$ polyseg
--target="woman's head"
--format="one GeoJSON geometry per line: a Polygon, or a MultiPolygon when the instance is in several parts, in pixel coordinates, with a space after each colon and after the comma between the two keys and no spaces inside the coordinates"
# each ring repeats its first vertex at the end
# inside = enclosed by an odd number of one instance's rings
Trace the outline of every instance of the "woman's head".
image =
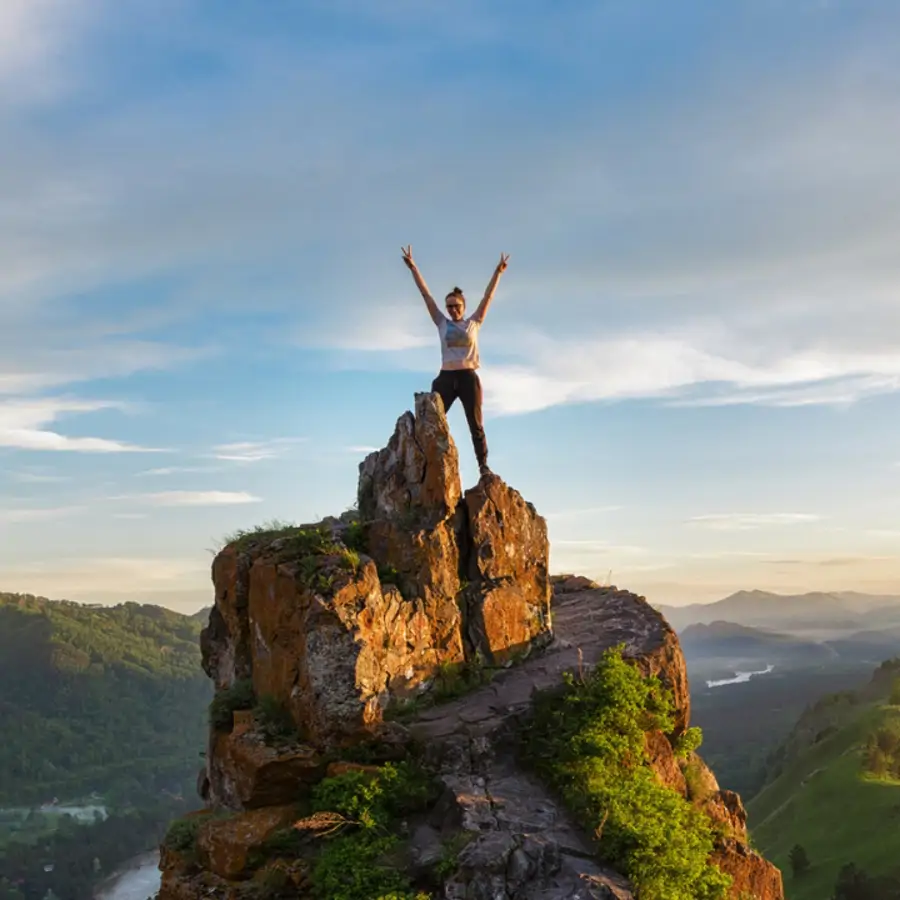
{"type": "Polygon", "coordinates": [[[449,315],[452,320],[457,321],[463,317],[465,310],[465,298],[462,291],[459,287],[454,287],[452,291],[445,296],[445,305],[449,315]]]}

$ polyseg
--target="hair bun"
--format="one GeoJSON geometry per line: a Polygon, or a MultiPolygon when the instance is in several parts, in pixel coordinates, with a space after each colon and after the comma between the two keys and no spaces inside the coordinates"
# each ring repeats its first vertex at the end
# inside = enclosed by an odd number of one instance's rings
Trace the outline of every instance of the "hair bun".
{"type": "Polygon", "coordinates": [[[453,294],[454,293],[461,296],[463,292],[461,288],[457,286],[455,286],[453,290],[453,294]]]}

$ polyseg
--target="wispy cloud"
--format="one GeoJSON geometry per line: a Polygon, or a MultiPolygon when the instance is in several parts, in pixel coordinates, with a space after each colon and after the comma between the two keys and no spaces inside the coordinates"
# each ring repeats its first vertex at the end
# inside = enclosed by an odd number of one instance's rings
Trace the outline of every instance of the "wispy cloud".
{"type": "Polygon", "coordinates": [[[116,500],[124,500],[162,507],[194,507],[232,505],[240,505],[261,502],[261,498],[246,492],[218,491],[167,491],[114,496],[109,499],[116,500]]]}
{"type": "Polygon", "coordinates": [[[139,477],[161,477],[179,474],[209,472],[221,472],[223,467],[215,466],[170,466],[168,467],[159,467],[140,471],[134,474],[139,477]]]}
{"type": "Polygon", "coordinates": [[[0,523],[19,524],[34,522],[43,522],[52,521],[70,516],[83,511],[85,507],[79,506],[64,506],[66,507],[0,509],[0,523]]]}
{"type": "Polygon", "coordinates": [[[608,505],[573,509],[551,512],[544,514],[545,519],[554,520],[576,518],[619,511],[623,507],[616,505],[608,505]]]}
{"type": "Polygon", "coordinates": [[[362,445],[352,445],[344,448],[345,452],[356,454],[369,454],[373,452],[377,452],[380,448],[374,446],[362,445]]]}
{"type": "Polygon", "coordinates": [[[30,484],[57,483],[64,482],[70,480],[68,476],[43,472],[31,471],[13,471],[8,476],[13,480],[21,483],[30,484]]]}
{"type": "Polygon", "coordinates": [[[162,452],[161,448],[144,447],[113,439],[93,437],[72,437],[44,428],[66,414],[83,413],[122,408],[121,403],[111,401],[77,400],[66,398],[41,397],[0,401],[0,447],[45,451],[69,451],[91,453],[162,452]]]}
{"type": "Polygon", "coordinates": [[[740,336],[700,327],[688,335],[649,333],[637,336],[590,341],[544,338],[533,341],[532,364],[502,365],[488,369],[486,383],[486,405],[498,415],[531,412],[561,404],[601,400],[657,398],[670,406],[716,406],[750,404],[787,407],[806,405],[842,405],[900,389],[900,353],[850,354],[837,350],[769,352],[768,358],[759,359],[759,348],[742,342],[740,336]]]}
{"type": "Polygon", "coordinates": [[[773,526],[786,526],[819,521],[821,517],[817,514],[776,512],[774,513],[725,513],[700,515],[692,517],[688,520],[688,524],[699,526],[715,530],[751,530],[773,526]]]}
{"type": "Polygon", "coordinates": [[[287,437],[283,438],[276,438],[263,441],[248,441],[222,444],[213,448],[213,457],[222,461],[245,462],[256,462],[282,457],[291,446],[306,442],[306,437],[287,437]]]}

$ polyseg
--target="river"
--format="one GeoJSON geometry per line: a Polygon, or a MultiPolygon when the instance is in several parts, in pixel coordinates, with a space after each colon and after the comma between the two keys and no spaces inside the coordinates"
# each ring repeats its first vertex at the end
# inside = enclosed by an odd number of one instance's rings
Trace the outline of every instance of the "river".
{"type": "Polygon", "coordinates": [[[770,664],[765,669],[757,671],[745,672],[735,672],[734,677],[725,679],[715,680],[706,680],[707,688],[717,687],[721,686],[748,682],[754,676],[767,674],[774,670],[774,665],[770,664]]]}
{"type": "Polygon", "coordinates": [[[159,856],[158,852],[152,851],[135,858],[118,874],[113,876],[113,880],[95,895],[95,900],[146,900],[155,896],[160,886],[161,875],[158,868],[159,856]]]}

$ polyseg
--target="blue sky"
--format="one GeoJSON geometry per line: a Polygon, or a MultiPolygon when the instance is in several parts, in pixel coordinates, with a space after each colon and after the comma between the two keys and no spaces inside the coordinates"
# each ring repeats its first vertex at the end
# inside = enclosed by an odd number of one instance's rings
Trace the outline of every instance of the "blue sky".
{"type": "MultiPolygon", "coordinates": [[[[183,0],[3,0],[0,20],[0,588],[89,601],[149,600],[188,610],[210,601],[209,552],[226,532],[274,518],[307,522],[353,504],[358,464],[435,375],[440,357],[434,328],[399,256],[407,242],[437,296],[457,284],[476,302],[502,250],[512,257],[480,337],[491,466],[548,516],[554,570],[583,572],[669,603],[716,599],[740,588],[900,591],[898,275],[900,271],[900,7],[895,3],[825,1],[544,3],[315,0],[269,4],[183,0]]],[[[468,485],[477,477],[462,411],[450,411],[468,485]]]]}

